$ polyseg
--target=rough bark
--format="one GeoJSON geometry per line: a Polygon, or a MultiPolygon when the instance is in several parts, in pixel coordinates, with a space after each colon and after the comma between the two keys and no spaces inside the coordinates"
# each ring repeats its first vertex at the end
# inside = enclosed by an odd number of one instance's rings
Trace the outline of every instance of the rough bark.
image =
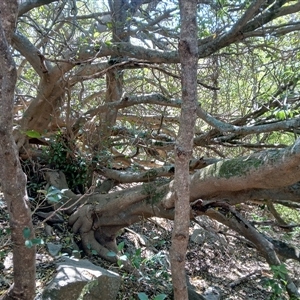
{"type": "Polygon", "coordinates": [[[17,1],[1,1],[0,6],[0,86],[0,137],[1,141],[0,146],[0,160],[1,170],[0,177],[2,188],[9,212],[10,219],[11,235],[13,247],[14,284],[10,289],[3,299],[12,299],[33,300],[35,293],[35,247],[29,248],[25,247],[25,239],[23,234],[25,227],[30,233],[30,238],[34,238],[34,232],[31,220],[31,213],[28,204],[28,199],[26,191],[26,176],[22,171],[15,142],[12,134],[13,124],[13,113],[14,91],[17,77],[16,68],[11,54],[9,48],[9,44],[11,40],[11,36],[15,29],[18,4],[17,1]]]}
{"type": "Polygon", "coordinates": [[[175,186],[175,209],[174,226],[172,236],[172,245],[170,251],[170,256],[173,286],[174,290],[174,299],[182,300],[188,298],[185,268],[185,259],[187,247],[189,239],[190,211],[190,207],[189,203],[190,197],[190,188],[189,163],[192,155],[193,145],[194,130],[196,118],[197,92],[197,63],[198,59],[197,40],[197,24],[196,20],[197,12],[197,0],[187,1],[179,1],[180,7],[181,31],[179,45],[179,52],[181,64],[182,105],[181,110],[180,123],[178,136],[175,147],[175,176],[174,180],[175,186]]]}

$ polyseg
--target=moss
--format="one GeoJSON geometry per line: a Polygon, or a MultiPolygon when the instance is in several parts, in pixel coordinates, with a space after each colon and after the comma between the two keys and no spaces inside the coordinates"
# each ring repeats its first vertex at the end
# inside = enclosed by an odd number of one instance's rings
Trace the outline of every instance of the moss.
{"type": "Polygon", "coordinates": [[[266,163],[269,164],[278,164],[278,159],[282,159],[282,151],[278,150],[269,151],[255,157],[241,157],[233,159],[218,162],[214,164],[208,166],[195,174],[199,180],[207,179],[212,178],[229,178],[235,176],[241,176],[249,174],[250,171],[257,169],[266,163]]]}
{"type": "Polygon", "coordinates": [[[252,169],[256,169],[261,166],[264,162],[260,159],[256,158],[236,158],[238,159],[233,159],[226,161],[221,162],[218,168],[216,175],[218,174],[220,178],[221,177],[229,178],[235,176],[239,176],[246,175],[252,169]]]}
{"type": "Polygon", "coordinates": [[[154,146],[163,146],[163,143],[160,141],[155,141],[154,144],[154,146]]]}
{"type": "Polygon", "coordinates": [[[212,177],[218,176],[220,167],[224,162],[222,161],[208,166],[200,171],[198,174],[199,174],[199,178],[200,180],[212,177]]]}
{"type": "Polygon", "coordinates": [[[158,176],[158,172],[154,169],[151,169],[147,171],[143,176],[145,178],[151,178],[156,177],[158,176]]]}
{"type": "Polygon", "coordinates": [[[147,183],[143,183],[142,195],[143,194],[148,196],[148,199],[147,197],[146,202],[152,204],[152,205],[157,203],[160,202],[163,197],[166,193],[167,192],[166,188],[158,188],[165,182],[161,182],[155,181],[157,182],[147,183]]]}

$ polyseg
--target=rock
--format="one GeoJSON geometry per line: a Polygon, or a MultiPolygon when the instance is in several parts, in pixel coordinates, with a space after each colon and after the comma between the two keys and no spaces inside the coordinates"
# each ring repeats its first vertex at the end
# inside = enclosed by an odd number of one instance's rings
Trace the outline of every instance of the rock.
{"type": "Polygon", "coordinates": [[[4,269],[8,270],[9,269],[13,267],[13,253],[11,252],[9,252],[5,258],[3,263],[4,269]]]}
{"type": "Polygon", "coordinates": [[[214,243],[219,240],[219,238],[217,234],[208,231],[203,229],[195,229],[190,237],[191,241],[200,245],[203,245],[205,242],[212,243],[210,242],[214,243]]]}
{"type": "Polygon", "coordinates": [[[200,228],[197,228],[196,230],[195,228],[190,238],[192,242],[202,245],[205,243],[212,244],[216,244],[225,247],[227,247],[228,243],[224,237],[215,233],[215,232],[200,228]]]}
{"type": "Polygon", "coordinates": [[[54,257],[58,255],[60,252],[62,248],[62,245],[61,244],[57,244],[49,242],[50,243],[46,243],[47,248],[50,255],[54,257]]]}
{"type": "Polygon", "coordinates": [[[87,260],[74,260],[64,257],[57,264],[57,273],[55,277],[45,289],[41,298],[43,300],[71,300],[75,299],[90,300],[115,300],[121,283],[121,279],[119,275],[113,272],[104,269],[91,263],[87,260]]]}
{"type": "Polygon", "coordinates": [[[192,234],[190,238],[192,242],[196,243],[200,245],[203,245],[205,241],[206,237],[205,231],[202,229],[195,229],[192,234]]]}
{"type": "Polygon", "coordinates": [[[196,292],[196,289],[194,285],[190,283],[190,279],[187,275],[186,279],[187,281],[188,298],[190,300],[206,300],[203,296],[196,292]]]}
{"type": "Polygon", "coordinates": [[[46,224],[45,224],[44,228],[46,236],[52,236],[53,234],[53,229],[50,225],[46,224]]]}
{"type": "Polygon", "coordinates": [[[190,279],[187,275],[187,281],[188,295],[188,299],[191,300],[220,300],[221,298],[219,291],[215,288],[213,287],[209,287],[205,290],[204,294],[200,294],[196,292],[196,289],[194,285],[192,284],[191,283],[190,279]]]}
{"type": "Polygon", "coordinates": [[[206,298],[205,298],[201,295],[196,292],[191,286],[188,286],[188,299],[191,300],[206,300],[206,298]]]}
{"type": "Polygon", "coordinates": [[[203,295],[206,300],[220,300],[221,298],[221,296],[219,292],[216,288],[212,287],[208,287],[210,288],[207,288],[203,295]]]}

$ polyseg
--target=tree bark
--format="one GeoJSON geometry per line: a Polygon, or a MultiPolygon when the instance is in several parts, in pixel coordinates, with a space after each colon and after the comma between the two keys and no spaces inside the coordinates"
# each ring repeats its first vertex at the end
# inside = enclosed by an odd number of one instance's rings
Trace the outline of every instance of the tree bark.
{"type": "Polygon", "coordinates": [[[197,63],[198,59],[197,38],[197,24],[196,22],[197,0],[187,1],[180,1],[181,32],[179,44],[179,52],[181,64],[182,105],[181,110],[179,133],[175,147],[175,208],[174,227],[172,237],[172,244],[170,252],[172,277],[174,292],[174,298],[179,300],[188,299],[187,287],[185,269],[185,259],[187,247],[189,239],[190,211],[190,204],[189,206],[190,194],[189,163],[192,154],[194,130],[196,118],[197,98],[197,63]]]}
{"type": "Polygon", "coordinates": [[[11,41],[11,36],[15,29],[18,4],[16,0],[2,1],[0,3],[0,91],[0,161],[1,168],[0,178],[5,199],[7,203],[10,219],[10,224],[12,236],[13,250],[14,284],[3,299],[15,299],[30,300],[34,298],[35,292],[35,247],[27,248],[25,245],[24,229],[27,229],[27,238],[33,238],[34,234],[31,219],[31,213],[27,204],[28,200],[26,189],[26,177],[22,170],[19,160],[18,153],[13,136],[13,113],[14,91],[17,77],[16,68],[8,46],[11,41]]]}

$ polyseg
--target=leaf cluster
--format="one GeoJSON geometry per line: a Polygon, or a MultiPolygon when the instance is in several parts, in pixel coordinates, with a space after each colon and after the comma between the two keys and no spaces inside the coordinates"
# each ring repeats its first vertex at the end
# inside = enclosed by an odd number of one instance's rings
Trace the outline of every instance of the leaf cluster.
{"type": "Polygon", "coordinates": [[[75,144],[69,139],[64,138],[61,134],[58,134],[55,139],[51,141],[49,147],[46,151],[48,157],[48,161],[51,167],[51,168],[61,170],[65,174],[69,188],[76,192],[83,192],[86,186],[87,182],[88,171],[89,165],[88,160],[80,155],[76,150],[75,144]]]}

